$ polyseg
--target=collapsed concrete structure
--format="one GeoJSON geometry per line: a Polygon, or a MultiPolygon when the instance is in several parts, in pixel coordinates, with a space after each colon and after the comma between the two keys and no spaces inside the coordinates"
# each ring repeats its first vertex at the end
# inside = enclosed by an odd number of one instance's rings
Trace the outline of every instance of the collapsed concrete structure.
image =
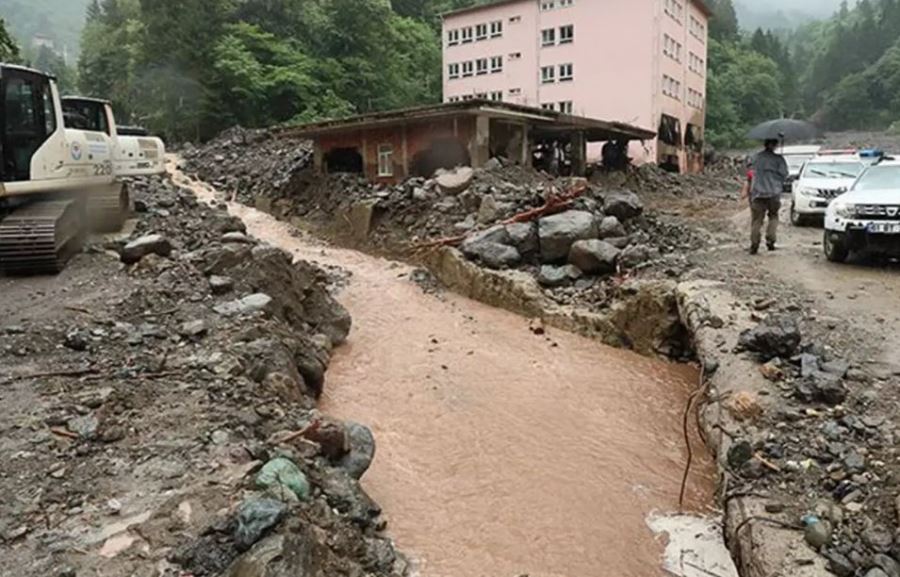
{"type": "Polygon", "coordinates": [[[515,164],[533,165],[561,175],[583,176],[587,167],[586,146],[592,142],[620,142],[641,141],[655,138],[654,132],[626,124],[576,116],[519,105],[485,100],[468,101],[363,115],[284,129],[280,132],[281,136],[311,139],[314,143],[314,165],[319,173],[363,173],[371,182],[392,183],[414,176],[431,177],[437,169],[461,166],[485,167],[492,158],[501,157],[515,164]]]}

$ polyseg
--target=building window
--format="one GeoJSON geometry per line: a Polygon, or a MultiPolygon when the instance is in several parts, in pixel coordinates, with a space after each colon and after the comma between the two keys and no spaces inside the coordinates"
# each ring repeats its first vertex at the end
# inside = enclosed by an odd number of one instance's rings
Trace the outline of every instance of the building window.
{"type": "Polygon", "coordinates": [[[490,96],[490,100],[493,101],[498,101],[498,102],[503,100],[503,92],[501,91],[494,91],[496,92],[491,92],[490,96]]]}
{"type": "Polygon", "coordinates": [[[448,30],[448,46],[455,46],[459,44],[460,36],[460,32],[458,29],[448,30]]]}
{"type": "Polygon", "coordinates": [[[562,44],[572,43],[574,40],[574,25],[568,25],[560,27],[559,32],[559,43],[562,44]]]}
{"type": "Polygon", "coordinates": [[[509,94],[512,96],[516,96],[521,95],[521,88],[513,88],[509,90],[509,94]]]}
{"type": "Polygon", "coordinates": [[[503,71],[503,60],[502,56],[496,56],[491,58],[490,65],[490,69],[491,73],[499,73],[503,71]]]}
{"type": "Polygon", "coordinates": [[[556,30],[553,28],[542,30],[542,46],[546,47],[549,46],[554,46],[556,43],[556,30]]]}
{"type": "Polygon", "coordinates": [[[663,79],[662,90],[663,94],[680,101],[682,98],[682,86],[681,82],[667,75],[663,75],[663,79]]]}
{"type": "Polygon", "coordinates": [[[681,23],[683,16],[683,12],[684,8],[681,0],[665,0],[664,9],[665,13],[675,20],[681,23]]]}
{"type": "Polygon", "coordinates": [[[488,74],[488,58],[481,58],[476,61],[476,70],[478,75],[483,75],[488,74]]]}
{"type": "Polygon", "coordinates": [[[521,52],[516,52],[514,53],[510,53],[509,56],[509,60],[519,60],[523,57],[521,52]]]}
{"type": "Polygon", "coordinates": [[[559,103],[559,112],[570,115],[573,114],[573,109],[574,109],[572,101],[564,101],[559,103]]]}
{"type": "Polygon", "coordinates": [[[470,77],[474,75],[474,63],[471,61],[467,61],[462,63],[462,77],[470,77]]]}
{"type": "Polygon", "coordinates": [[[394,175],[393,156],[393,147],[389,144],[382,144],[378,146],[378,177],[391,177],[394,175]]]}
{"type": "Polygon", "coordinates": [[[541,79],[542,83],[547,84],[555,82],[555,66],[546,66],[541,68],[541,79]]]}
{"type": "Polygon", "coordinates": [[[678,62],[681,62],[681,60],[683,45],[667,34],[664,35],[663,50],[663,54],[678,62]]]}
{"type": "Polygon", "coordinates": [[[514,16],[509,18],[509,22],[513,24],[521,22],[521,16],[514,16]]]}
{"type": "Polygon", "coordinates": [[[542,103],[540,107],[544,110],[553,111],[554,109],[554,104],[552,103],[542,103]]]}
{"type": "Polygon", "coordinates": [[[476,99],[483,100],[487,100],[489,94],[481,92],[475,94],[476,99]]]}
{"type": "Polygon", "coordinates": [[[574,77],[573,70],[573,64],[569,63],[567,64],[563,64],[559,66],[559,82],[565,82],[572,81],[574,77]]]}
{"type": "Polygon", "coordinates": [[[502,36],[503,30],[503,23],[502,19],[497,21],[491,22],[490,27],[490,34],[492,38],[498,38],[502,36]]]}
{"type": "Polygon", "coordinates": [[[464,44],[473,42],[473,27],[467,27],[462,29],[461,33],[462,43],[464,44]]]}
{"type": "Polygon", "coordinates": [[[688,89],[687,101],[688,105],[699,110],[702,110],[704,106],[704,101],[703,94],[700,92],[689,87],[688,89]]]}
{"type": "Polygon", "coordinates": [[[689,55],[689,70],[701,76],[705,75],[705,64],[704,60],[692,52],[689,55]]]}
{"type": "Polygon", "coordinates": [[[488,24],[480,24],[476,26],[476,40],[486,40],[488,37],[488,24]]]}
{"type": "Polygon", "coordinates": [[[706,34],[706,26],[697,18],[691,15],[690,20],[690,26],[689,24],[690,33],[701,42],[705,42],[706,34]]]}
{"type": "Polygon", "coordinates": [[[457,62],[452,64],[449,64],[448,69],[448,74],[450,79],[455,79],[459,78],[460,72],[460,66],[457,62]]]}
{"type": "Polygon", "coordinates": [[[558,0],[558,4],[560,8],[563,8],[570,7],[574,4],[574,0],[558,0]]]}
{"type": "Polygon", "coordinates": [[[549,11],[555,9],[556,5],[556,4],[555,0],[545,0],[541,2],[541,10],[544,11],[549,11]]]}
{"type": "Polygon", "coordinates": [[[448,102],[453,103],[459,102],[460,101],[460,97],[456,96],[452,96],[448,98],[448,102]]]}

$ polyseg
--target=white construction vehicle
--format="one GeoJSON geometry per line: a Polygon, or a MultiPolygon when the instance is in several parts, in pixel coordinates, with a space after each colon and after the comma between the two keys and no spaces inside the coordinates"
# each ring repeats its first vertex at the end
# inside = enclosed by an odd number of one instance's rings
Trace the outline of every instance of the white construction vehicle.
{"type": "Polygon", "coordinates": [[[147,135],[142,129],[130,127],[119,127],[116,123],[111,103],[100,99],[76,96],[67,96],[62,98],[62,106],[67,128],[87,131],[103,135],[108,142],[112,152],[113,172],[116,177],[143,176],[165,173],[165,148],[161,139],[147,135]]]}
{"type": "Polygon", "coordinates": [[[36,70],[0,63],[0,96],[2,103],[0,114],[0,178],[0,268],[9,273],[24,274],[60,271],[74,253],[78,251],[93,218],[104,227],[121,226],[127,213],[128,203],[122,184],[116,181],[113,152],[110,142],[94,131],[66,129],[61,101],[54,78],[36,70]]]}

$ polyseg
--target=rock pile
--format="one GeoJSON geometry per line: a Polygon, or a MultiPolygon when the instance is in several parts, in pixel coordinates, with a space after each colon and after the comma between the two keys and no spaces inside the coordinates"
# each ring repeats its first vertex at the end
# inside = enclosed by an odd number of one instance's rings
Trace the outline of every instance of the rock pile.
{"type": "Polygon", "coordinates": [[[347,338],[351,317],[328,293],[329,274],[308,263],[293,263],[290,255],[246,236],[243,223],[221,209],[199,204],[191,193],[157,177],[130,183],[138,211],[135,229],[129,236],[92,245],[66,269],[66,283],[53,283],[54,296],[15,322],[0,320],[0,381],[4,394],[3,454],[24,456],[14,475],[0,475],[0,490],[12,498],[0,500],[0,539],[19,575],[308,575],[405,576],[408,564],[384,536],[380,510],[358,483],[376,453],[372,433],[362,425],[332,420],[315,410],[333,348],[347,338]],[[35,376],[34,358],[41,358],[40,376],[35,376]]]}

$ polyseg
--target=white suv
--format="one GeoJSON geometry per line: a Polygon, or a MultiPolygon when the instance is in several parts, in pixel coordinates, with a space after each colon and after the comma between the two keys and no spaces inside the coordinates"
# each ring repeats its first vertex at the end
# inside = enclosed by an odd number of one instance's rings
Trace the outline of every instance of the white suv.
{"type": "Polygon", "coordinates": [[[886,159],[881,162],[867,168],[859,177],[848,192],[833,200],[826,210],[824,244],[826,257],[833,262],[844,262],[852,251],[863,251],[885,255],[900,257],[900,160],[886,159]]]}
{"type": "Polygon", "coordinates": [[[839,156],[821,156],[813,158],[804,165],[797,180],[793,183],[792,198],[790,214],[792,225],[803,226],[816,219],[820,221],[825,214],[827,208],[833,199],[848,191],[864,168],[863,163],[857,155],[843,155],[839,156]]]}

